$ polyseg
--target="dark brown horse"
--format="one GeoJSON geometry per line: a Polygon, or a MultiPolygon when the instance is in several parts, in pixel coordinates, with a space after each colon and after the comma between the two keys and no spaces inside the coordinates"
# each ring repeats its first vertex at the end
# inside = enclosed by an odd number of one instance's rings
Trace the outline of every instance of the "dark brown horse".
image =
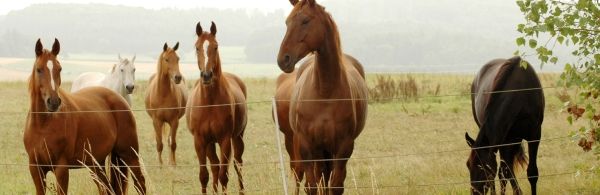
{"type": "MultiPolygon", "coordinates": [[[[286,21],[287,31],[280,48],[278,56],[278,63],[281,70],[287,73],[293,72],[298,61],[311,53],[315,53],[296,73],[295,78],[291,76],[286,79],[296,79],[288,87],[278,86],[278,93],[288,93],[291,100],[289,107],[289,125],[293,134],[293,145],[297,145],[297,151],[302,161],[302,166],[306,175],[306,193],[315,195],[318,191],[336,194],[344,193],[343,185],[346,175],[346,166],[354,148],[354,141],[364,128],[367,111],[367,88],[364,77],[364,72],[361,64],[349,55],[344,55],[341,48],[339,35],[336,24],[324,8],[313,0],[289,0],[294,7],[286,21]],[[322,161],[318,159],[338,159],[322,161]]],[[[279,121],[283,123],[288,121],[279,121]]]]}
{"type": "Polygon", "coordinates": [[[233,145],[234,159],[234,167],[237,173],[240,191],[244,190],[241,173],[242,157],[244,150],[243,134],[247,123],[246,86],[237,76],[222,71],[218,45],[216,38],[217,28],[213,21],[209,32],[204,32],[199,22],[196,27],[196,33],[198,38],[195,44],[201,78],[194,88],[187,103],[186,117],[189,130],[193,134],[196,152],[200,165],[199,179],[202,186],[202,193],[206,193],[209,176],[207,166],[207,157],[210,161],[213,180],[213,191],[218,193],[218,183],[222,184],[222,190],[226,194],[228,181],[228,169],[233,145]],[[215,144],[219,144],[221,158],[217,157],[215,144]]]}
{"type": "Polygon", "coordinates": [[[57,189],[59,194],[67,194],[69,178],[69,168],[88,167],[93,171],[97,178],[96,183],[101,194],[109,193],[122,194],[126,192],[128,172],[132,171],[136,189],[141,195],[146,193],[145,180],[141,170],[138,155],[138,143],[135,120],[131,111],[124,111],[130,109],[125,99],[109,89],[100,87],[89,87],[72,94],[61,89],[61,65],[57,58],[60,50],[60,43],[56,38],[51,51],[44,49],[39,39],[35,47],[36,58],[29,81],[30,109],[25,127],[24,143],[29,159],[29,169],[36,188],[36,194],[45,194],[46,183],[45,179],[48,172],[54,172],[58,184],[57,189]],[[111,181],[107,180],[106,171],[101,167],[110,153],[111,162],[119,167],[111,171],[111,181]],[[100,111],[98,112],[81,112],[83,111],[100,111]],[[117,112],[109,112],[112,110],[120,110],[117,112]]]}
{"type": "Polygon", "coordinates": [[[176,165],[175,151],[177,146],[176,139],[176,135],[179,124],[179,119],[184,115],[185,111],[184,107],[187,101],[187,89],[184,78],[182,76],[179,69],[179,57],[176,52],[179,46],[179,41],[173,48],[169,48],[166,42],[164,45],[163,51],[159,57],[157,65],[157,73],[150,77],[145,99],[145,104],[148,113],[152,119],[156,137],[158,159],[161,165],[163,164],[162,158],[163,142],[163,132],[166,123],[170,128],[168,139],[171,151],[169,164],[176,165]]]}
{"type": "MultiPolygon", "coordinates": [[[[536,187],[538,172],[536,159],[541,133],[541,126],[543,121],[545,101],[540,82],[533,68],[529,64],[526,69],[520,66],[521,60],[520,56],[509,59],[496,59],[486,64],[477,75],[472,84],[472,109],[475,120],[480,129],[477,139],[473,140],[469,135],[465,134],[468,145],[473,148],[521,142],[522,140],[533,141],[528,143],[529,155],[529,163],[527,169],[527,173],[533,194],[536,194],[536,187]],[[495,91],[506,91],[510,92],[494,93],[488,93],[495,91]],[[535,90],[511,91],[509,90],[533,89],[535,90]]],[[[495,193],[494,182],[497,166],[496,153],[499,149],[501,161],[499,172],[501,183],[501,193],[504,194],[507,181],[510,181],[514,194],[522,193],[515,178],[514,168],[528,163],[521,144],[513,145],[472,150],[467,163],[469,169],[473,194],[484,194],[488,192],[495,193]]]]}

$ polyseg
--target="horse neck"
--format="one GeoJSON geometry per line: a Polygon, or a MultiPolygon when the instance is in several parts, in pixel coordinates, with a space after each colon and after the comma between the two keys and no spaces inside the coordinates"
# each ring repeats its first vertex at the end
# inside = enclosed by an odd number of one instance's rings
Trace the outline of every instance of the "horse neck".
{"type": "Polygon", "coordinates": [[[344,68],[342,64],[341,57],[342,54],[338,31],[335,24],[329,15],[325,15],[326,19],[324,19],[327,26],[323,44],[317,49],[315,56],[315,77],[319,94],[326,96],[332,93],[336,89],[337,89],[344,76],[344,68]]]}
{"type": "Polygon", "coordinates": [[[111,89],[117,92],[122,95],[127,93],[126,89],[124,87],[123,80],[122,76],[118,73],[111,73],[107,77],[106,76],[102,82],[104,83],[104,86],[107,86],[111,89]]]}
{"type": "Polygon", "coordinates": [[[207,86],[202,85],[203,97],[203,99],[207,101],[204,103],[214,103],[220,99],[222,99],[222,95],[227,95],[229,88],[226,78],[223,74],[220,67],[220,62],[221,61],[217,60],[217,64],[213,70],[214,71],[214,75],[216,78],[211,85],[207,86]]]}
{"type": "Polygon", "coordinates": [[[160,63],[162,60],[162,56],[159,60],[158,69],[156,77],[157,81],[158,89],[162,94],[166,94],[171,91],[172,87],[172,85],[169,77],[168,70],[164,70],[167,69],[162,67],[165,66],[161,63],[160,63]]]}

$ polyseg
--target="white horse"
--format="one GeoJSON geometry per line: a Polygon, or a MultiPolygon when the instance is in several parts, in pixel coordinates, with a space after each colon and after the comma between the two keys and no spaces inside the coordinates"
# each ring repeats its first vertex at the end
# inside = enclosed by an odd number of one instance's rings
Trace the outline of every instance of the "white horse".
{"type": "Polygon", "coordinates": [[[136,56],[134,55],[130,62],[127,58],[121,58],[119,53],[119,64],[114,64],[110,71],[109,69],[108,76],[102,73],[96,72],[89,72],[83,73],[76,78],[72,83],[71,92],[74,92],[86,87],[95,86],[102,86],[110,89],[116,92],[126,99],[130,106],[132,105],[130,94],[132,93],[135,87],[135,68],[134,63],[136,56]]]}

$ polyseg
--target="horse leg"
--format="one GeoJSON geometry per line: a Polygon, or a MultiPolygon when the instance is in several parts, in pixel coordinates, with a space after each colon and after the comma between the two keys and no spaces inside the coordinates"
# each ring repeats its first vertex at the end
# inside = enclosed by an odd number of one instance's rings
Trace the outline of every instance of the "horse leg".
{"type": "Polygon", "coordinates": [[[124,191],[122,192],[126,193],[127,181],[128,170],[131,171],[135,189],[138,193],[139,194],[146,194],[145,178],[142,172],[141,163],[140,163],[138,155],[132,149],[129,155],[120,156],[120,159],[124,162],[127,167],[121,167],[119,170],[124,174],[123,183],[124,191]]]}
{"type": "Polygon", "coordinates": [[[285,139],[285,146],[288,153],[290,157],[290,166],[294,174],[294,178],[296,186],[295,193],[295,194],[299,194],[300,186],[300,184],[303,179],[303,177],[302,162],[298,162],[298,160],[300,160],[298,152],[298,144],[294,144],[293,139],[293,133],[290,132],[287,134],[284,133],[285,139]]]}
{"type": "Polygon", "coordinates": [[[308,143],[303,139],[300,139],[304,136],[301,135],[293,137],[294,143],[297,147],[297,150],[295,150],[302,160],[301,163],[306,177],[305,188],[305,192],[310,195],[317,194],[317,176],[315,168],[315,161],[309,161],[313,159],[312,145],[308,143]]]}
{"type": "MultiPolygon", "coordinates": [[[[39,195],[44,195],[45,193],[46,185],[46,181],[45,181],[47,173],[49,172],[49,168],[34,165],[30,165],[29,168],[36,190],[36,194],[39,195]]],[[[32,162],[30,162],[30,164],[35,164],[32,162]]]]}
{"type": "Polygon", "coordinates": [[[537,155],[539,144],[540,143],[536,140],[539,140],[541,136],[541,125],[536,127],[534,131],[536,133],[527,141],[530,141],[528,144],[529,162],[527,169],[527,174],[529,182],[531,186],[531,189],[532,195],[535,195],[537,192],[537,181],[539,176],[537,164],[537,155]],[[534,140],[536,142],[530,142],[534,140]]]}
{"type": "MultiPolygon", "coordinates": [[[[93,175],[93,177],[95,177],[94,181],[97,186],[100,195],[101,194],[116,194],[116,192],[112,189],[120,187],[118,186],[110,186],[108,179],[106,174],[107,174],[103,166],[105,162],[98,162],[98,164],[95,164],[89,167],[93,175]]],[[[57,173],[57,177],[58,179],[58,175],[57,173]]]]}
{"type": "Polygon", "coordinates": [[[353,152],[354,144],[354,140],[349,140],[340,145],[339,146],[336,152],[333,157],[340,160],[334,160],[332,163],[332,176],[330,186],[331,186],[330,191],[329,189],[330,194],[337,195],[344,193],[344,183],[346,176],[347,172],[346,168],[348,160],[346,159],[350,158],[353,152]]]}
{"type": "Polygon", "coordinates": [[[203,194],[207,194],[207,186],[209,178],[208,170],[206,166],[207,164],[207,156],[206,151],[207,145],[203,138],[196,135],[194,135],[195,148],[197,155],[199,163],[200,169],[199,174],[199,178],[202,188],[202,192],[203,194]]]}
{"type": "Polygon", "coordinates": [[[176,139],[177,131],[179,124],[179,119],[175,119],[177,120],[172,121],[169,126],[170,126],[170,130],[169,141],[171,151],[170,156],[170,165],[176,165],[175,150],[176,152],[177,144],[176,139]]]}
{"type": "Polygon", "coordinates": [[[239,136],[234,136],[232,142],[233,142],[234,160],[234,168],[238,177],[238,184],[240,189],[240,193],[238,194],[243,194],[244,190],[243,179],[242,173],[243,161],[242,157],[245,148],[243,140],[243,135],[237,135],[239,136]]]}
{"type": "Polygon", "coordinates": [[[229,160],[231,156],[231,145],[232,145],[230,136],[225,136],[227,137],[219,142],[219,143],[221,154],[220,159],[221,165],[220,163],[219,176],[219,180],[222,186],[223,193],[226,194],[227,190],[227,186],[229,178],[228,177],[228,172],[229,160]]]}
{"type": "Polygon", "coordinates": [[[110,178],[111,187],[113,190],[114,194],[124,194],[125,191],[126,193],[127,185],[127,181],[128,173],[129,173],[125,167],[125,171],[122,169],[125,165],[121,160],[116,153],[113,153],[110,160],[113,167],[112,166],[110,172],[111,176],[110,178]]]}
{"type": "Polygon", "coordinates": [[[501,148],[500,151],[501,163],[500,167],[501,187],[501,193],[504,194],[505,192],[505,188],[507,181],[510,181],[511,185],[513,189],[513,194],[522,194],[521,189],[520,189],[513,170],[514,166],[514,158],[517,153],[520,149],[521,145],[514,145],[512,146],[506,146],[501,148]]]}
{"type": "MultiPolygon", "coordinates": [[[[330,186],[330,180],[332,173],[333,160],[328,160],[326,161],[322,161],[322,171],[321,175],[323,176],[323,184],[325,191],[326,192],[327,192],[330,186]]],[[[322,160],[323,159],[333,159],[333,155],[332,154],[328,152],[324,152],[322,160]]]]}
{"type": "Polygon", "coordinates": [[[163,131],[164,123],[161,121],[157,119],[153,119],[153,124],[155,131],[155,139],[157,144],[157,148],[159,164],[162,165],[163,163],[162,158],[163,144],[163,140],[162,135],[163,137],[163,131]]]}
{"type": "Polygon", "coordinates": [[[218,193],[219,172],[220,168],[220,162],[218,157],[216,153],[216,143],[212,143],[207,145],[206,152],[209,160],[211,164],[210,167],[212,175],[213,181],[213,193],[218,193]]]}
{"type": "MultiPolygon", "coordinates": [[[[57,194],[62,195],[64,195],[68,193],[69,173],[68,167],[65,166],[62,166],[54,168],[54,172],[57,182],[57,194]]],[[[62,165],[67,165],[65,164],[59,164],[62,165]]]]}

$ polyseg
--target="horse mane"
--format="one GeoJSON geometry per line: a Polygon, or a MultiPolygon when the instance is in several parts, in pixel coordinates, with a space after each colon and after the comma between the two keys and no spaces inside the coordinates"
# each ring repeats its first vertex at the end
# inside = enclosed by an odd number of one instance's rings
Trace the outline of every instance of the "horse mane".
{"type": "MultiPolygon", "coordinates": [[[[521,59],[518,55],[505,61],[501,66],[499,69],[497,74],[494,79],[493,84],[492,90],[495,91],[501,90],[501,88],[506,82],[508,77],[512,71],[515,67],[519,66],[521,59]]],[[[493,93],[490,100],[491,103],[494,96],[493,93]]]]}
{"type": "Polygon", "coordinates": [[[323,6],[319,5],[318,8],[321,9],[319,13],[323,14],[326,17],[319,17],[325,20],[323,21],[331,28],[327,29],[326,29],[331,36],[333,36],[333,40],[334,45],[331,46],[337,51],[334,55],[339,59],[341,64],[342,54],[342,48],[340,38],[340,34],[337,25],[333,19],[330,13],[327,12],[323,6]]]}

